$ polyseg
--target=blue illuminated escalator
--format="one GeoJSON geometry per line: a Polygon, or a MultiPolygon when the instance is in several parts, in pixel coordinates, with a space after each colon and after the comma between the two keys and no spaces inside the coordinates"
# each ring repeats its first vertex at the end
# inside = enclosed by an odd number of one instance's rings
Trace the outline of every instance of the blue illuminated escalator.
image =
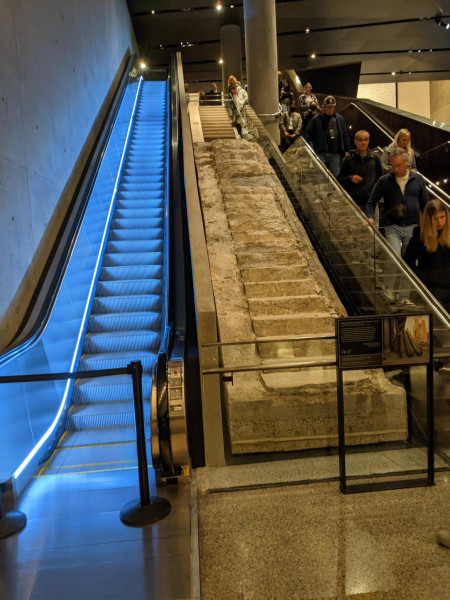
{"type": "MultiPolygon", "coordinates": [[[[166,166],[167,162],[167,82],[142,82],[121,176],[117,188],[117,195],[79,364],[78,370],[85,371],[123,367],[132,361],[141,361],[143,368],[143,390],[145,422],[149,425],[151,374],[160,344],[164,255],[164,215],[167,190],[166,166]]],[[[68,414],[66,430],[55,451],[39,474],[86,472],[125,469],[136,465],[135,437],[133,403],[129,375],[76,380],[73,389],[71,406],[68,414]]]]}

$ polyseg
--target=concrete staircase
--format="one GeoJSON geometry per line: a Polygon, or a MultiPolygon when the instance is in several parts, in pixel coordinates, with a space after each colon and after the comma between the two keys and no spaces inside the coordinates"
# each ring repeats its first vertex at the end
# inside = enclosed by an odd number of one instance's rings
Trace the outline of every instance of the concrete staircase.
{"type": "Polygon", "coordinates": [[[198,108],[203,134],[204,141],[208,141],[216,139],[235,139],[235,135],[227,110],[222,106],[200,106],[198,108]]]}
{"type": "MultiPolygon", "coordinates": [[[[258,145],[241,140],[216,140],[195,146],[197,168],[221,341],[243,341],[261,337],[324,334],[334,335],[335,317],[345,315],[345,311],[330,283],[282,187],[258,145]]],[[[228,422],[233,453],[315,448],[337,445],[336,376],[334,367],[300,370],[266,371],[263,366],[297,357],[312,359],[334,356],[334,340],[297,341],[225,347],[222,351],[223,366],[243,364],[261,365],[261,371],[235,373],[233,385],[225,383],[228,422]]],[[[381,370],[345,373],[345,390],[347,442],[355,444],[406,439],[407,435],[406,401],[404,391],[387,380],[381,370]]]]}

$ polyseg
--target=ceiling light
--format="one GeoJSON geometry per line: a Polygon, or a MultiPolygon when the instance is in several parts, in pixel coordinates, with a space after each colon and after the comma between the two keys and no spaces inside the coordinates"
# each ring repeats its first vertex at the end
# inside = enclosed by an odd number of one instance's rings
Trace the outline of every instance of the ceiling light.
{"type": "Polygon", "coordinates": [[[309,56],[312,58],[316,58],[316,53],[313,53],[309,56]]]}
{"type": "Polygon", "coordinates": [[[155,14],[155,10],[151,10],[151,14],[155,14]]]}
{"type": "Polygon", "coordinates": [[[450,29],[450,21],[447,17],[443,18],[441,16],[437,15],[435,18],[436,23],[440,26],[445,27],[446,30],[450,29]]]}
{"type": "Polygon", "coordinates": [[[219,58],[218,62],[219,64],[223,64],[224,63],[223,58],[219,58]]]}
{"type": "Polygon", "coordinates": [[[395,70],[394,72],[393,70],[391,73],[392,76],[395,76],[396,74],[395,70]]]}
{"type": "Polygon", "coordinates": [[[305,31],[306,34],[309,34],[310,32],[310,28],[306,28],[305,31]]]}
{"type": "Polygon", "coordinates": [[[446,184],[448,181],[448,179],[446,178],[442,181],[446,184]]]}
{"type": "Polygon", "coordinates": [[[430,49],[429,52],[432,52],[434,50],[430,49]]]}
{"type": "Polygon", "coordinates": [[[215,7],[217,11],[221,11],[223,7],[221,3],[219,1],[216,5],[216,7],[215,7]]]}
{"type": "Polygon", "coordinates": [[[147,65],[146,64],[145,62],[141,62],[140,64],[140,68],[143,69],[145,69],[147,65]]]}
{"type": "Polygon", "coordinates": [[[421,53],[421,49],[418,49],[417,52],[420,53],[421,53]]]}

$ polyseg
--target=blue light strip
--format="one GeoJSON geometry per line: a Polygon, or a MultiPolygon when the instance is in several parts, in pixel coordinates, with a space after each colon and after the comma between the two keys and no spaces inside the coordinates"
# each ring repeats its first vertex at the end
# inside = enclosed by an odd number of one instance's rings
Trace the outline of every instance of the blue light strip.
{"type": "MultiPolygon", "coordinates": [[[[103,255],[103,251],[108,232],[120,180],[122,172],[122,168],[128,145],[128,142],[132,127],[138,98],[143,79],[141,75],[139,82],[131,116],[123,149],[115,183],[111,199],[108,213],[98,255],[84,312],[69,372],[73,373],[78,357],[78,353],[82,339],[84,338],[85,326],[91,304],[91,301],[97,279],[97,275],[103,255]]],[[[13,474],[14,479],[17,479],[24,469],[29,463],[52,433],[57,425],[66,403],[68,395],[71,380],[69,379],[66,384],[64,395],[56,417],[46,432],[13,474]]]]}

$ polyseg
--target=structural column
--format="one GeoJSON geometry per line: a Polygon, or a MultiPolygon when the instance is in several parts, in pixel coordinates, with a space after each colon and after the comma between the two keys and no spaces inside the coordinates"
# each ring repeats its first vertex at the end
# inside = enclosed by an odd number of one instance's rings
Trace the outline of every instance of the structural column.
{"type": "MultiPolygon", "coordinates": [[[[277,67],[278,69],[275,0],[244,0],[245,41],[246,53],[246,69],[248,88],[249,102],[258,115],[277,113],[279,99],[278,92],[277,67]]],[[[278,144],[280,139],[278,119],[274,117],[260,117],[266,128],[278,144]]]]}
{"type": "Polygon", "coordinates": [[[242,59],[241,36],[241,31],[239,25],[235,24],[227,24],[220,27],[221,58],[223,59],[222,72],[222,81],[224,94],[225,92],[226,94],[228,85],[227,83],[229,75],[234,75],[242,83],[242,59]]]}

